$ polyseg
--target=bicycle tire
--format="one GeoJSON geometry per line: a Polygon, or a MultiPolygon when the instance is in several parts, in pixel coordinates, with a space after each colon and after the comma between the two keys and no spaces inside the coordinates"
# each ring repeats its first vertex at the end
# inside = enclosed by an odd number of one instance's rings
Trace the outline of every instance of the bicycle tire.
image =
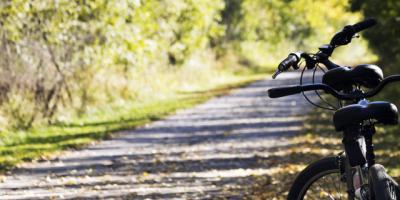
{"type": "MultiPolygon", "coordinates": [[[[337,157],[327,157],[317,161],[313,163],[304,169],[296,178],[289,192],[287,199],[290,200],[303,200],[308,191],[314,182],[318,181],[322,177],[329,174],[336,173],[340,176],[340,167],[338,166],[337,157]]],[[[343,195],[347,196],[347,192],[343,195]]]]}
{"type": "Polygon", "coordinates": [[[385,169],[382,165],[376,164],[375,164],[369,168],[369,172],[370,184],[372,185],[371,189],[372,189],[376,200],[395,200],[399,199],[398,190],[398,186],[396,182],[387,174],[385,169]]]}

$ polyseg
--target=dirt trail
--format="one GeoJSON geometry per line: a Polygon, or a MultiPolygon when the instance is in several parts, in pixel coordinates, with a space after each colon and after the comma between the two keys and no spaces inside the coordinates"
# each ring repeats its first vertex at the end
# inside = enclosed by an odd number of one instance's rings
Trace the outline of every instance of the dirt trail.
{"type": "Polygon", "coordinates": [[[301,128],[305,113],[311,106],[299,95],[276,99],[267,99],[266,90],[271,87],[298,83],[298,74],[286,73],[276,80],[266,79],[233,91],[228,95],[212,99],[191,109],[180,111],[174,115],[141,128],[117,133],[111,139],[89,146],[82,150],[66,152],[62,155],[49,161],[23,164],[4,179],[0,186],[0,199],[149,199],[214,199],[219,198],[242,199],[245,189],[250,186],[254,175],[268,174],[276,168],[276,156],[271,156],[271,152],[288,144],[287,137],[297,133],[301,128]]]}

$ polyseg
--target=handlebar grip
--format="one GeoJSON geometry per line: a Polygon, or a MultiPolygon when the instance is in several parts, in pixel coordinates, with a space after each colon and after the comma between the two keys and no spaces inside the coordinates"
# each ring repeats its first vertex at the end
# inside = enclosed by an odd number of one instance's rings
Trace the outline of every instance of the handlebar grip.
{"type": "Polygon", "coordinates": [[[301,92],[302,92],[302,86],[299,86],[298,85],[294,86],[282,87],[276,88],[272,88],[268,90],[268,96],[271,98],[277,98],[290,95],[297,94],[301,92]]]}
{"type": "Polygon", "coordinates": [[[375,25],[378,22],[373,18],[369,18],[361,22],[357,23],[353,25],[352,26],[355,32],[359,32],[363,30],[371,27],[375,25]]]}
{"type": "Polygon", "coordinates": [[[363,30],[371,27],[375,25],[378,22],[373,18],[369,18],[361,22],[359,22],[353,25],[348,25],[343,28],[343,30],[335,34],[335,35],[331,40],[330,44],[334,46],[339,45],[345,45],[351,42],[352,37],[356,34],[355,33],[359,32],[363,30]]]}
{"type": "Polygon", "coordinates": [[[328,85],[324,84],[312,84],[300,85],[290,86],[286,87],[272,88],[268,90],[268,96],[271,98],[277,98],[281,97],[295,94],[303,92],[303,91],[322,90],[330,94],[339,99],[344,100],[352,100],[364,98],[373,96],[377,94],[387,83],[395,81],[400,81],[400,75],[396,76],[392,76],[384,79],[374,90],[364,94],[345,94],[337,91],[328,85]]]}
{"type": "Polygon", "coordinates": [[[278,70],[282,72],[287,70],[288,69],[292,66],[297,65],[297,63],[299,59],[295,54],[289,54],[288,57],[281,62],[278,67],[278,70]]]}

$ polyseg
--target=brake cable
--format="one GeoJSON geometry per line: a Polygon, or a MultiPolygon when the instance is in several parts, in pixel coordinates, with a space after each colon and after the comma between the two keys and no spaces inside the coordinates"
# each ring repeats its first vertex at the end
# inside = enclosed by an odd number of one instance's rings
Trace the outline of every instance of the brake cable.
{"type": "MultiPolygon", "coordinates": [[[[326,104],[329,106],[330,106],[330,110],[337,110],[338,108],[334,106],[324,98],[321,95],[316,89],[315,91],[316,95],[326,104]]],[[[312,82],[314,85],[315,81],[315,75],[318,68],[320,68],[323,72],[324,74],[325,72],[325,70],[318,64],[317,63],[315,69],[314,67],[313,76],[312,82]]]]}
{"type": "MultiPolygon", "coordinates": [[[[323,109],[332,110],[334,111],[335,109],[333,108],[325,107],[317,104],[310,100],[308,96],[306,95],[304,91],[302,91],[302,94],[305,99],[311,104],[316,107],[323,109]]],[[[303,67],[300,78],[300,85],[303,85],[303,78],[305,70],[308,67],[303,67]]],[[[324,101],[325,103],[326,101],[319,95],[318,95],[320,99],[324,101]]],[[[314,82],[314,74],[313,76],[313,84],[314,82]]]]}
{"type": "MultiPolygon", "coordinates": [[[[341,100],[337,98],[338,103],[337,101],[338,104],[337,106],[339,106],[337,108],[333,106],[331,106],[337,109],[341,108],[342,106],[343,108],[342,101],[341,100]]],[[[321,70],[325,75],[326,72],[318,63],[317,66],[320,70],[321,68],[321,70]]]]}

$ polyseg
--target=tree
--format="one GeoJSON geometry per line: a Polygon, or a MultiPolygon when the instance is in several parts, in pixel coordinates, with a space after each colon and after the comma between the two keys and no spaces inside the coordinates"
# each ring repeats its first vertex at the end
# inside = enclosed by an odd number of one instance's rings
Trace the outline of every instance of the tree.
{"type": "Polygon", "coordinates": [[[379,56],[382,62],[386,65],[390,65],[393,70],[399,70],[400,68],[399,64],[400,60],[400,1],[394,0],[378,1],[380,0],[351,0],[351,7],[353,11],[361,11],[365,17],[375,17],[378,21],[378,25],[365,32],[365,36],[369,41],[369,43],[372,48],[379,56]]]}

